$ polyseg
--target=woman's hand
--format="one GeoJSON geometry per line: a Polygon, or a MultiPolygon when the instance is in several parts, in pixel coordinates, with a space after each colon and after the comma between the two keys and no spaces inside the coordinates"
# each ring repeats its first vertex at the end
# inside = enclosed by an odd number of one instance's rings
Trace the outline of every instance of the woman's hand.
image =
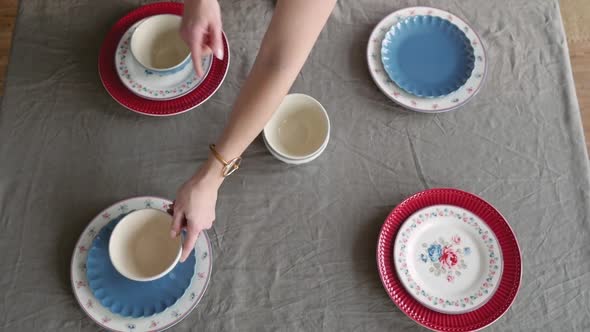
{"type": "Polygon", "coordinates": [[[180,32],[181,36],[191,49],[193,64],[197,74],[201,78],[204,74],[201,62],[201,57],[211,52],[222,61],[224,55],[222,39],[222,27],[220,9],[217,0],[185,0],[184,9],[180,32]]]}
{"type": "Polygon", "coordinates": [[[178,236],[183,228],[187,229],[183,243],[181,262],[184,262],[192,251],[194,247],[200,232],[210,228],[215,219],[215,210],[218,190],[222,182],[221,169],[218,165],[218,161],[208,161],[199,169],[197,173],[181,186],[177,194],[173,211],[173,222],[171,230],[171,236],[174,237],[178,236]]]}

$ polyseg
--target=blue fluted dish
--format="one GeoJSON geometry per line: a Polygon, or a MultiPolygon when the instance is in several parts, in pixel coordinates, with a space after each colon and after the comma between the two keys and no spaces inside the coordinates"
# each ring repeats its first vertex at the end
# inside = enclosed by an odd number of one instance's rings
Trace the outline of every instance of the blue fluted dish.
{"type": "Polygon", "coordinates": [[[124,215],[120,215],[103,227],[94,240],[88,254],[87,263],[87,277],[91,291],[101,304],[112,312],[125,317],[146,317],[163,311],[174,304],[184,293],[189,286],[195,270],[195,254],[194,250],[184,263],[178,263],[172,271],[163,277],[154,281],[144,282],[133,281],[122,276],[114,267],[111,262],[108,251],[108,245],[111,234],[114,228],[124,215]]]}
{"type": "Polygon", "coordinates": [[[415,96],[428,98],[444,96],[458,89],[465,84],[471,75],[475,64],[474,49],[463,31],[449,21],[436,16],[413,16],[399,22],[391,27],[382,40],[381,57],[384,68],[390,79],[402,89],[415,96]]]}

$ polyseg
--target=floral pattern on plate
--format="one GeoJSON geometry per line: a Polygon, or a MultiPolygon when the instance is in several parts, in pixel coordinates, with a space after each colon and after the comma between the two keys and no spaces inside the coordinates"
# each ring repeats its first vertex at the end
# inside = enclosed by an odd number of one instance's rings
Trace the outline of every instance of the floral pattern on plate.
{"type": "Polygon", "coordinates": [[[454,206],[439,205],[426,208],[415,213],[403,224],[396,238],[394,248],[394,263],[401,281],[408,292],[424,305],[434,310],[447,313],[459,313],[474,310],[485,303],[493,294],[500,280],[502,267],[501,252],[494,234],[482,220],[468,211],[454,206]]]}
{"type": "Polygon", "coordinates": [[[468,23],[456,16],[446,11],[428,7],[410,7],[392,13],[379,22],[371,34],[367,48],[367,58],[369,70],[376,84],[388,98],[408,109],[420,112],[437,113],[453,110],[467,103],[479,90],[484,82],[487,71],[487,56],[481,39],[468,23]],[[434,98],[420,98],[408,93],[397,86],[386,73],[381,60],[381,50],[382,40],[393,25],[409,17],[419,15],[427,15],[440,17],[449,21],[464,32],[474,48],[475,66],[470,77],[464,85],[457,90],[447,95],[434,98]]]}
{"type": "Polygon", "coordinates": [[[71,279],[73,291],[80,306],[92,320],[105,329],[113,331],[132,331],[136,332],[153,331],[163,331],[173,326],[186,317],[199,303],[209,283],[212,265],[211,244],[206,232],[201,232],[197,240],[196,246],[199,253],[195,265],[195,273],[188,288],[182,297],[173,305],[162,312],[148,317],[135,318],[125,317],[113,313],[101,305],[89,289],[86,274],[86,262],[88,251],[96,234],[112,219],[123,213],[133,210],[145,208],[155,208],[166,212],[170,207],[171,201],[155,197],[137,197],[122,201],[108,208],[93,219],[81,235],[74,251],[71,266],[71,279]]]}
{"type": "Polygon", "coordinates": [[[437,276],[447,277],[446,278],[448,282],[452,282],[461,275],[460,269],[466,269],[467,267],[463,258],[471,254],[471,247],[460,248],[461,240],[460,235],[454,235],[450,242],[440,238],[429,245],[428,243],[423,243],[424,252],[420,256],[420,260],[424,263],[429,264],[429,271],[437,276]]]}

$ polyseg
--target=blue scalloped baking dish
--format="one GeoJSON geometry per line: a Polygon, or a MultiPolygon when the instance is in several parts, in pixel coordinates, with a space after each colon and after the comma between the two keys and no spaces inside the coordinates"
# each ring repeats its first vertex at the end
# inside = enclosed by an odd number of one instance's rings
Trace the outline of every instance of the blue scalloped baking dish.
{"type": "Polygon", "coordinates": [[[395,24],[386,34],[382,42],[381,57],[384,68],[390,79],[401,88],[409,93],[419,97],[439,97],[449,94],[464,85],[471,75],[475,64],[474,50],[464,32],[447,20],[434,16],[412,16],[395,24]]]}
{"type": "Polygon", "coordinates": [[[104,307],[116,314],[126,317],[146,317],[163,311],[174,304],[184,293],[189,286],[195,270],[195,255],[194,251],[184,263],[179,263],[170,273],[159,279],[147,282],[139,282],[128,279],[117,272],[110,260],[108,250],[108,243],[112,232],[114,228],[124,215],[120,215],[103,227],[94,240],[88,254],[87,263],[87,275],[91,291],[104,307]]]}

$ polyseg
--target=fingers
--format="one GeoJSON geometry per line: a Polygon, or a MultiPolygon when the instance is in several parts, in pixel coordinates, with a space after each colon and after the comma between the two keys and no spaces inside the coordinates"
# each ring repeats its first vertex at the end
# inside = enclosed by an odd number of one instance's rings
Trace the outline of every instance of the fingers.
{"type": "Polygon", "coordinates": [[[202,38],[202,34],[197,34],[198,38],[197,36],[191,43],[190,46],[191,50],[191,54],[193,63],[197,76],[202,77],[204,74],[201,62],[202,50],[202,44],[201,46],[202,38]]]}
{"type": "Polygon", "coordinates": [[[185,25],[185,21],[183,18],[183,23],[180,30],[180,35],[190,48],[193,65],[198,76],[203,76],[203,71],[201,61],[203,45],[206,32],[206,28],[198,25],[192,25],[189,20],[185,25]]]}
{"type": "Polygon", "coordinates": [[[188,258],[194,248],[196,242],[199,234],[201,230],[199,229],[189,229],[186,236],[184,240],[182,253],[180,261],[183,262],[188,258]]]}
{"type": "Polygon", "coordinates": [[[178,209],[175,208],[174,211],[172,224],[170,234],[172,238],[176,238],[180,233],[182,226],[184,218],[184,213],[178,209]]]}
{"type": "Polygon", "coordinates": [[[209,27],[209,46],[211,50],[213,50],[214,54],[219,60],[223,60],[224,56],[224,49],[223,45],[222,36],[221,23],[216,24],[211,24],[209,27]]]}

